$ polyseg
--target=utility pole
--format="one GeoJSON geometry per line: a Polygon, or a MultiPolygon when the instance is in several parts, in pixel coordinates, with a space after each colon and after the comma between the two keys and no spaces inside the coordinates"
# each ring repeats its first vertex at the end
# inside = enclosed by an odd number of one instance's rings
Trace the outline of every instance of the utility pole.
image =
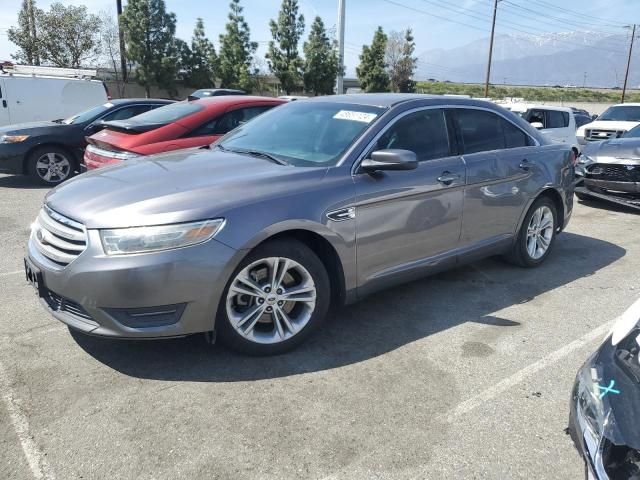
{"type": "Polygon", "coordinates": [[[123,90],[127,81],[127,68],[125,54],[125,50],[124,33],[122,29],[121,17],[122,13],[122,0],[116,0],[117,8],[117,17],[119,37],[120,51],[121,71],[123,86],[123,90]]]}
{"type": "Polygon", "coordinates": [[[490,40],[489,55],[488,60],[486,77],[484,95],[486,97],[488,97],[492,58],[494,39],[497,10],[497,5],[500,0],[494,0],[493,16],[491,34],[490,40]]]}
{"type": "Polygon", "coordinates": [[[629,49],[628,58],[624,80],[624,85],[623,87],[621,103],[624,103],[627,86],[631,60],[634,42],[636,28],[636,24],[633,24],[632,28],[632,32],[630,45],[629,49]]]}
{"type": "Polygon", "coordinates": [[[344,94],[344,80],[343,76],[344,66],[344,48],[345,26],[345,4],[346,0],[338,0],[338,72],[336,84],[336,94],[344,94]]]}
{"type": "Polygon", "coordinates": [[[586,86],[587,76],[587,72],[584,72],[583,83],[583,88],[587,87],[586,86]]]}

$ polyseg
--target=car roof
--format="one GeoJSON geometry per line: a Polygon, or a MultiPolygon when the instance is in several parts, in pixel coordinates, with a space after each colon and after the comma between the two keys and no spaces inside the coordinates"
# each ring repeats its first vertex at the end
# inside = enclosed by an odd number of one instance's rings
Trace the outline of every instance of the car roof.
{"type": "Polygon", "coordinates": [[[114,105],[119,105],[135,103],[138,104],[146,104],[167,103],[165,104],[175,103],[175,100],[165,99],[143,98],[129,98],[125,99],[112,99],[106,103],[111,103],[114,105]]]}
{"type": "Polygon", "coordinates": [[[496,107],[495,103],[486,100],[440,95],[418,94],[394,93],[360,93],[317,97],[312,97],[304,101],[320,102],[351,103],[349,104],[368,106],[386,108],[390,108],[397,105],[420,101],[421,105],[462,105],[484,107],[491,106],[496,107]]]}
{"type": "Polygon", "coordinates": [[[519,103],[501,104],[504,108],[515,107],[519,107],[529,109],[553,110],[558,111],[569,112],[573,113],[574,111],[572,108],[552,105],[537,104],[531,103],[521,102],[517,102],[519,103]]]}
{"type": "Polygon", "coordinates": [[[200,98],[195,98],[191,100],[187,100],[187,102],[205,106],[207,108],[220,108],[238,105],[264,102],[277,104],[286,103],[285,100],[271,97],[252,96],[244,95],[230,95],[226,96],[216,96],[200,98]]]}

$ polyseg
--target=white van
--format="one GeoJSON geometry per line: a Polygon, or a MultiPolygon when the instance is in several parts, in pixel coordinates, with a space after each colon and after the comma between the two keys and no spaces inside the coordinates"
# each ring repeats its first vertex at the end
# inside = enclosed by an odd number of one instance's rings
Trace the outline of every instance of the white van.
{"type": "Polygon", "coordinates": [[[580,149],[576,135],[577,126],[573,110],[568,107],[564,107],[523,103],[508,103],[500,105],[522,117],[549,139],[555,142],[568,144],[575,149],[577,155],[580,149]]]}
{"type": "Polygon", "coordinates": [[[0,73],[0,126],[39,121],[47,121],[66,118],[100,104],[105,103],[108,99],[108,92],[102,81],[88,79],[96,74],[96,70],[82,70],[45,67],[16,66],[4,68],[0,73]]]}

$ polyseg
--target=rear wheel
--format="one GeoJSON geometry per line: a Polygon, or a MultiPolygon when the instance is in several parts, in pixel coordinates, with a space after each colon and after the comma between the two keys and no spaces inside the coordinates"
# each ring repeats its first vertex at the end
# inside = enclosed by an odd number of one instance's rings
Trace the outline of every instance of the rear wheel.
{"type": "Polygon", "coordinates": [[[42,185],[54,186],[59,184],[73,176],[75,163],[70,153],[61,148],[53,146],[45,146],[37,149],[30,153],[27,162],[27,169],[30,176],[39,181],[42,185]]]}
{"type": "Polygon", "coordinates": [[[320,325],[326,316],[330,302],[330,285],[326,269],[314,252],[305,245],[295,240],[276,240],[260,246],[245,258],[233,274],[227,286],[218,310],[217,323],[221,339],[233,349],[252,355],[269,355],[283,353],[296,347],[310,336],[320,325]]]}
{"type": "Polygon", "coordinates": [[[523,267],[535,267],[543,263],[551,251],[556,235],[558,222],[557,217],[557,211],[554,203],[549,197],[540,197],[532,205],[526,215],[513,248],[507,258],[513,263],[523,267]]]}

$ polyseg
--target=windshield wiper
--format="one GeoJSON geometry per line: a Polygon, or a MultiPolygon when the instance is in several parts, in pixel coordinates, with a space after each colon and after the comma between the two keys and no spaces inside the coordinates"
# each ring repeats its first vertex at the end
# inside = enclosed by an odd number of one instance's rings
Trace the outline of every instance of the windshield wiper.
{"type": "Polygon", "coordinates": [[[223,151],[228,151],[234,153],[249,155],[255,157],[263,158],[268,160],[279,165],[289,165],[287,162],[268,153],[260,151],[254,150],[229,149],[220,145],[217,145],[218,148],[223,151]]]}

